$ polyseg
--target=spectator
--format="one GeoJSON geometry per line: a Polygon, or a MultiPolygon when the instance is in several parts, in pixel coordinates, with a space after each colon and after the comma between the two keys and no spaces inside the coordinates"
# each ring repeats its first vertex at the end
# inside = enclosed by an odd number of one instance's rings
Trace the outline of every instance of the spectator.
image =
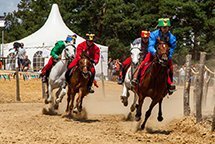
{"type": "Polygon", "coordinates": [[[28,71],[30,69],[31,61],[29,60],[27,55],[26,54],[25,59],[24,58],[22,63],[23,67],[22,71],[28,71]]]}
{"type": "Polygon", "coordinates": [[[114,64],[112,63],[115,62],[111,59],[113,58],[109,58],[108,65],[108,79],[111,80],[112,80],[113,72],[113,68],[114,64]]]}
{"type": "Polygon", "coordinates": [[[179,70],[179,85],[183,85],[185,78],[185,65],[183,65],[179,70]]]}

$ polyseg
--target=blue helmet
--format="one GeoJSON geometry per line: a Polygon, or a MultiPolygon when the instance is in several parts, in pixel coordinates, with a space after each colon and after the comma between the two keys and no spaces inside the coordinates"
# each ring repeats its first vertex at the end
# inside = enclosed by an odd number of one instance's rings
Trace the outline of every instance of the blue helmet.
{"type": "Polygon", "coordinates": [[[72,36],[70,35],[68,35],[66,39],[66,42],[71,42],[72,40],[72,36]]]}

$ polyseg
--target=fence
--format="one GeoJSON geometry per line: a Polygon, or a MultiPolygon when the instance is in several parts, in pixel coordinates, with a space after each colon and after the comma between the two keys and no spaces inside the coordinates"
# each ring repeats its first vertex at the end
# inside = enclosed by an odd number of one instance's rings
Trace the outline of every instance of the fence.
{"type": "MultiPolygon", "coordinates": [[[[196,122],[200,122],[202,119],[202,106],[206,106],[206,102],[207,98],[209,83],[212,77],[213,77],[214,82],[213,83],[213,88],[215,88],[215,72],[214,72],[208,68],[205,64],[205,58],[206,54],[205,52],[201,52],[200,58],[200,62],[198,67],[198,71],[191,68],[191,55],[187,55],[186,58],[186,69],[185,73],[184,90],[184,115],[186,116],[190,115],[190,94],[191,78],[191,74],[195,75],[194,76],[194,97],[196,116],[196,122]]],[[[214,131],[215,127],[215,103],[212,104],[214,104],[212,128],[212,131],[214,131]]],[[[215,98],[215,93],[213,90],[213,101],[215,98]]]]}
{"type": "Polygon", "coordinates": [[[16,71],[5,71],[5,70],[0,72],[0,80],[2,79],[7,80],[16,79],[16,101],[21,101],[20,94],[20,79],[23,79],[24,81],[32,79],[37,79],[39,78],[39,74],[34,72],[19,72],[18,69],[18,67],[16,71]]]}
{"type": "MultiPolygon", "coordinates": [[[[11,70],[15,71],[16,69],[16,58],[14,54],[15,53],[11,53],[6,57],[0,57],[0,60],[2,64],[2,68],[1,69],[7,70],[11,70]]],[[[39,51],[35,53],[33,57],[33,63],[31,69],[33,71],[38,71],[42,69],[45,63],[45,59],[42,55],[42,51],[39,51]]]]}

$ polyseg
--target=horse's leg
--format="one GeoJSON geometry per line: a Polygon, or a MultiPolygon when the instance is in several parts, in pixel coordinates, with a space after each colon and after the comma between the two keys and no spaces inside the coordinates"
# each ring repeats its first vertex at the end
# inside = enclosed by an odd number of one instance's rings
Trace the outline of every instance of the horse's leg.
{"type": "Polygon", "coordinates": [[[149,108],[145,114],[145,118],[144,121],[141,126],[141,129],[144,129],[145,127],[145,125],[148,119],[151,114],[151,112],[153,108],[158,102],[156,99],[153,99],[149,107],[149,108]]]}
{"type": "Polygon", "coordinates": [[[83,94],[81,89],[80,88],[78,95],[78,97],[76,101],[76,107],[80,113],[82,109],[82,104],[81,106],[82,102],[82,99],[83,95],[82,97],[83,94]]]}
{"type": "Polygon", "coordinates": [[[48,90],[47,88],[48,92],[48,96],[46,100],[45,98],[45,104],[47,104],[51,102],[52,100],[52,90],[53,90],[51,86],[52,85],[48,85],[48,90]]]}
{"type": "Polygon", "coordinates": [[[72,116],[72,114],[74,106],[75,93],[73,91],[70,96],[71,96],[71,98],[69,110],[69,114],[67,115],[72,116]]]}
{"type": "Polygon", "coordinates": [[[129,105],[128,104],[128,100],[127,93],[128,95],[128,90],[125,84],[125,83],[124,81],[123,88],[121,98],[122,102],[124,105],[125,106],[129,105]]]}
{"type": "Polygon", "coordinates": [[[60,88],[61,90],[59,94],[59,96],[56,100],[57,103],[60,103],[65,95],[66,95],[66,84],[63,84],[60,88]]]}
{"type": "Polygon", "coordinates": [[[134,111],[136,107],[137,95],[138,94],[134,93],[134,99],[132,104],[130,108],[130,109],[132,113],[134,111]]]}
{"type": "Polygon", "coordinates": [[[146,96],[140,95],[139,96],[138,105],[136,105],[136,109],[137,107],[136,112],[135,118],[137,122],[138,121],[141,119],[142,111],[141,113],[142,109],[142,105],[144,101],[145,97],[146,96]]]}
{"type": "Polygon", "coordinates": [[[67,103],[66,112],[70,111],[69,110],[69,106],[71,98],[71,88],[69,86],[67,93],[67,103]]]}
{"type": "Polygon", "coordinates": [[[58,98],[59,98],[60,93],[62,89],[61,87],[60,87],[55,94],[57,99],[58,98]]]}
{"type": "Polygon", "coordinates": [[[161,122],[163,120],[162,113],[162,103],[163,97],[159,102],[159,110],[157,120],[161,122]]]}

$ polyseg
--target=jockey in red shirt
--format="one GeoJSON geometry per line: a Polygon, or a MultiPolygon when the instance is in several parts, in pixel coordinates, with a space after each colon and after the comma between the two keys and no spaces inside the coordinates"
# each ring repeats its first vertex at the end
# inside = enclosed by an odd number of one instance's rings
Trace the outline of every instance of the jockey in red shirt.
{"type": "Polygon", "coordinates": [[[51,70],[51,69],[56,62],[60,59],[61,59],[61,56],[60,56],[62,52],[67,46],[73,44],[71,45],[75,44],[75,41],[77,37],[74,33],[74,35],[68,35],[65,41],[58,41],[55,45],[53,49],[52,49],[50,54],[51,56],[48,62],[44,67],[41,72],[40,76],[42,76],[42,82],[45,83],[47,82],[47,79],[51,70]]]}
{"type": "Polygon", "coordinates": [[[159,29],[155,30],[156,31],[151,32],[149,40],[148,53],[145,58],[140,65],[134,75],[132,82],[133,85],[136,85],[139,74],[140,69],[142,69],[146,63],[150,62],[153,58],[156,53],[156,46],[158,39],[168,43],[170,47],[168,58],[169,58],[168,63],[169,70],[168,75],[168,91],[170,95],[175,91],[175,86],[173,83],[173,69],[172,60],[172,56],[176,47],[176,37],[169,31],[170,29],[171,24],[170,23],[170,19],[168,18],[160,18],[158,21],[158,25],[159,29]]]}
{"type": "MultiPolygon", "coordinates": [[[[141,32],[141,37],[136,39],[132,42],[133,45],[140,44],[141,44],[141,47],[142,55],[141,59],[144,59],[146,54],[147,54],[148,50],[147,52],[148,44],[148,40],[150,35],[150,31],[146,31],[144,30],[142,31],[141,32]]],[[[129,56],[122,64],[121,68],[121,72],[120,72],[118,80],[118,84],[122,84],[124,81],[124,77],[125,79],[126,72],[130,66],[132,61],[131,56],[129,56]]]]}
{"type": "MultiPolygon", "coordinates": [[[[86,41],[83,42],[78,45],[76,51],[75,59],[68,65],[68,69],[66,73],[66,80],[68,83],[70,76],[71,78],[71,71],[73,67],[77,66],[78,62],[81,58],[81,55],[83,51],[85,51],[93,61],[95,65],[98,64],[100,56],[100,51],[99,47],[97,47],[94,43],[95,34],[91,33],[87,33],[86,36],[87,37],[86,41]]],[[[94,79],[95,75],[95,69],[94,65],[91,69],[91,74],[92,74],[88,84],[88,89],[90,93],[94,93],[94,91],[95,90],[91,89],[94,79]]]]}

